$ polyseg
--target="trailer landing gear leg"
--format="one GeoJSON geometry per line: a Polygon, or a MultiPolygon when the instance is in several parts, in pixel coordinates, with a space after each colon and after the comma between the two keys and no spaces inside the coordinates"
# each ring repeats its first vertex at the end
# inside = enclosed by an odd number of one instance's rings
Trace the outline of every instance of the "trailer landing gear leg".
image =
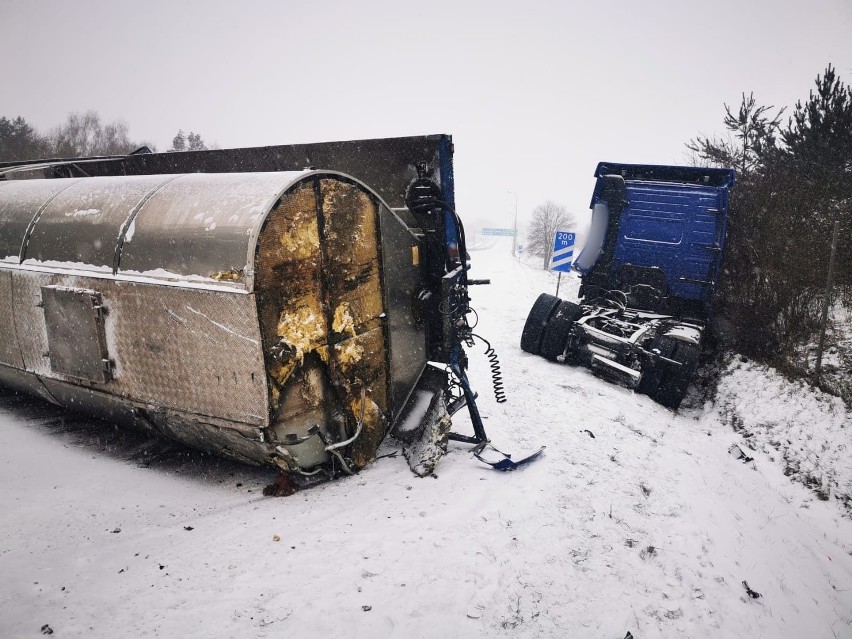
{"type": "Polygon", "coordinates": [[[449,437],[451,440],[458,441],[480,445],[487,444],[489,441],[485,431],[484,425],[476,403],[476,395],[472,390],[468,380],[464,372],[458,364],[453,364],[450,368],[458,380],[461,386],[469,412],[474,431],[473,437],[450,432],[449,437]]]}
{"type": "Polygon", "coordinates": [[[518,461],[513,461],[510,454],[504,453],[492,445],[485,432],[484,426],[475,400],[476,396],[471,389],[466,376],[459,366],[455,365],[451,367],[461,385],[469,411],[474,430],[474,436],[472,437],[451,432],[448,437],[452,440],[476,444],[471,452],[478,460],[500,471],[512,471],[539,458],[545,450],[545,445],[532,454],[518,461]],[[503,457],[494,463],[483,457],[484,449],[491,449],[503,457]]]}

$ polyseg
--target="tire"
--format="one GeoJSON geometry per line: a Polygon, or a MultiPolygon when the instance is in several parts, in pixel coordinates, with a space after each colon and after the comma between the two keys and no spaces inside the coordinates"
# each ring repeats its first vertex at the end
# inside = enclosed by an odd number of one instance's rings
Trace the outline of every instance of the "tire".
{"type": "Polygon", "coordinates": [[[556,361],[565,351],[572,326],[582,313],[582,307],[572,302],[562,301],[545,328],[540,348],[540,355],[551,361],[556,361]]]}
{"type": "Polygon", "coordinates": [[[674,410],[679,407],[685,395],[697,367],[701,349],[696,345],[686,342],[678,341],[671,359],[679,362],[681,366],[669,364],[665,373],[654,396],[655,400],[664,406],[674,410]]]}
{"type": "MultiPolygon", "coordinates": [[[[671,365],[664,361],[654,358],[649,358],[642,370],[642,376],[637,388],[637,392],[648,395],[654,398],[665,373],[667,367],[671,365]]],[[[649,350],[656,352],[663,357],[671,358],[677,343],[673,338],[662,335],[658,335],[653,338],[650,345],[649,350]]]]}
{"type": "Polygon", "coordinates": [[[546,327],[551,317],[561,302],[559,298],[543,293],[537,299],[529,313],[522,333],[520,345],[522,350],[529,353],[539,355],[542,341],[546,327]]]}
{"type": "Polygon", "coordinates": [[[653,400],[668,408],[675,410],[680,406],[697,367],[700,354],[699,346],[663,335],[654,338],[651,344],[651,350],[657,350],[661,356],[677,361],[679,365],[660,360],[651,360],[648,364],[649,369],[644,371],[637,391],[649,395],[653,400]]]}

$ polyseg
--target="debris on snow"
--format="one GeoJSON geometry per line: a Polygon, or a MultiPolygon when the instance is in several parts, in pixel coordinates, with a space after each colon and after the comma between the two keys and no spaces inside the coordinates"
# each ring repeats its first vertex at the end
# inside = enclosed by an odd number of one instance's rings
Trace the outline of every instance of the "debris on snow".
{"type": "Polygon", "coordinates": [[[732,444],[728,451],[735,459],[740,460],[744,463],[752,462],[754,458],[750,456],[747,456],[739,446],[735,444],[732,444]]]}
{"type": "MultiPolygon", "coordinates": [[[[298,491],[298,487],[293,483],[288,474],[282,472],[277,475],[273,483],[263,488],[262,492],[264,496],[283,497],[290,496],[294,494],[298,491]]],[[[242,484],[238,482],[237,486],[241,486],[242,484]]]]}
{"type": "Polygon", "coordinates": [[[763,595],[751,589],[747,582],[748,581],[743,580],[742,583],[745,589],[748,596],[754,599],[759,598],[763,595]]]}
{"type": "Polygon", "coordinates": [[[653,557],[657,556],[657,549],[654,545],[649,545],[640,552],[640,557],[644,560],[653,557]]]}

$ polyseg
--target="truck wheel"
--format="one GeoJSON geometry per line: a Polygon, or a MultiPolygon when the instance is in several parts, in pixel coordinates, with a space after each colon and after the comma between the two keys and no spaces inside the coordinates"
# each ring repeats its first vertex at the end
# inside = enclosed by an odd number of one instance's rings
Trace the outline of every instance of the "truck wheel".
{"type": "Polygon", "coordinates": [[[561,302],[545,328],[540,349],[540,355],[551,361],[556,361],[558,357],[564,353],[572,326],[582,313],[582,309],[578,304],[567,301],[561,302]]]}
{"type": "MultiPolygon", "coordinates": [[[[655,395],[661,383],[667,367],[671,365],[664,361],[654,358],[650,358],[642,368],[642,376],[636,390],[640,393],[648,395],[656,400],[655,395]]],[[[656,352],[663,357],[671,358],[677,344],[677,340],[664,335],[657,335],[651,342],[649,350],[656,352]]]]}
{"type": "Polygon", "coordinates": [[[521,347],[523,351],[536,355],[540,353],[540,348],[545,329],[552,315],[560,303],[560,299],[548,294],[542,293],[537,299],[530,311],[523,330],[521,338],[521,347]]]}
{"type": "Polygon", "coordinates": [[[666,363],[664,373],[654,397],[657,402],[671,409],[677,409],[681,403],[685,395],[697,367],[700,353],[700,348],[696,345],[690,343],[673,340],[677,342],[671,358],[680,363],[680,366],[666,363]]]}

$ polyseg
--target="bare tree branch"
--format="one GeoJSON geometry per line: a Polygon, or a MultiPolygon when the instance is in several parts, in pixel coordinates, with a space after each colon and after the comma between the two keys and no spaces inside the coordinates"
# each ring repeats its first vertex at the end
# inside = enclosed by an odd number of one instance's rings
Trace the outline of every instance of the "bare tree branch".
{"type": "Polygon", "coordinates": [[[575,223],[575,216],[568,211],[566,207],[549,200],[537,206],[532,213],[532,220],[528,228],[527,237],[527,247],[530,254],[543,257],[543,268],[548,269],[552,251],[555,233],[561,230],[567,230],[573,227],[575,223]]]}

